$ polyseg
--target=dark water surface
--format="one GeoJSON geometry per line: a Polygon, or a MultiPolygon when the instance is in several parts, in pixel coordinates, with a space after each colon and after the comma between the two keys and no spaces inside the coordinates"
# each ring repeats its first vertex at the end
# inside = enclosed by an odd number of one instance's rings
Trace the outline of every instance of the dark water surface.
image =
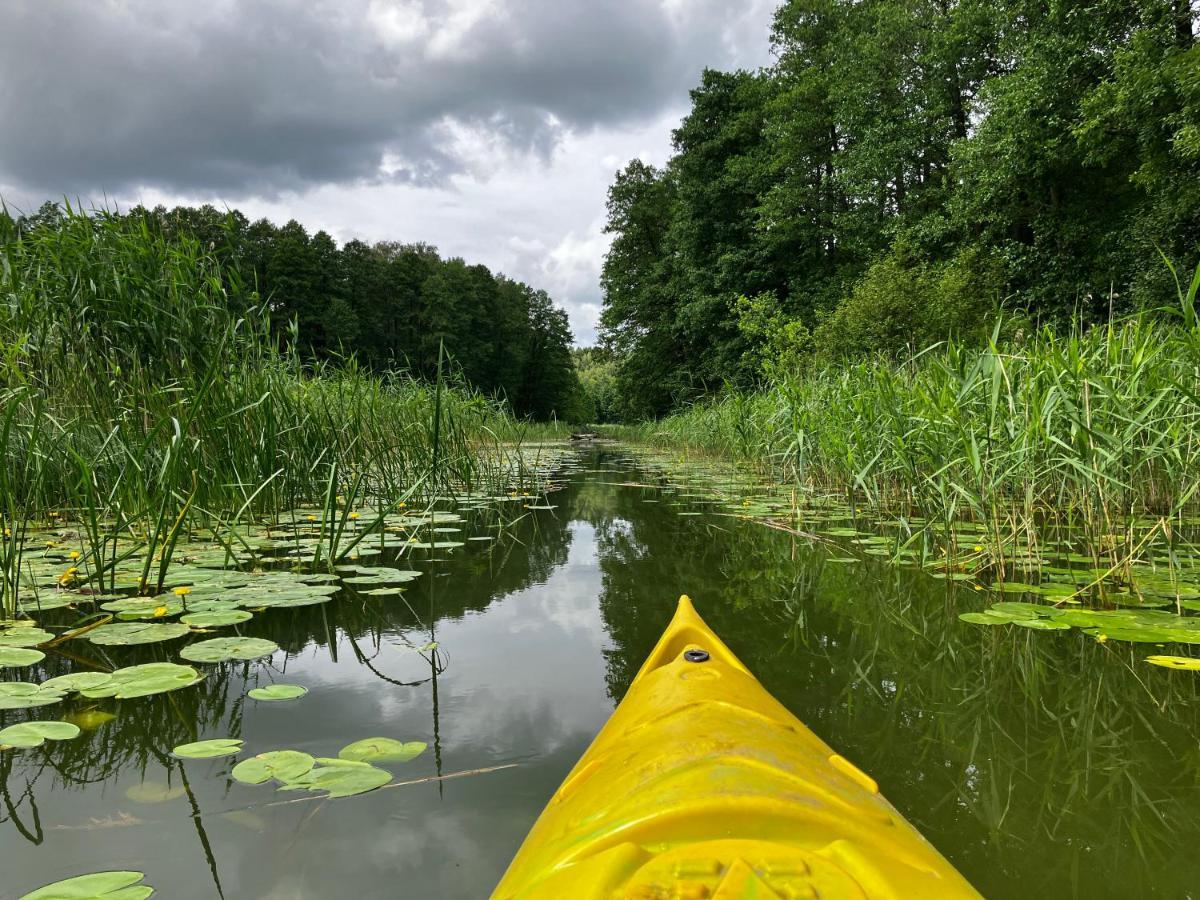
{"type": "MultiPolygon", "coordinates": [[[[1200,896],[1200,712],[1195,673],[1160,670],[1140,662],[1146,648],[1100,644],[1079,632],[1043,633],[966,625],[956,613],[980,606],[969,590],[879,562],[830,562],[836,553],[758,524],[708,512],[675,494],[614,483],[641,477],[618,449],[585,451],[563,490],[496,544],[469,543],[444,562],[408,561],[426,573],[404,598],[347,596],[319,606],[265,612],[241,629],[284,648],[268,661],[204,666],[210,677],[197,687],[145,699],[91,703],[118,718],[74,740],[0,755],[0,895],[12,898],[49,881],[89,871],[134,868],[166,898],[485,897],[545,802],[614,708],[684,592],[769,690],[828,742],[875,777],[890,800],[989,898],[1200,896]],[[353,740],[378,735],[428,742],[429,750],[412,762],[390,767],[398,782],[511,766],[327,801],[231,782],[233,759],[181,762],[168,755],[177,743],[209,737],[241,737],[245,755],[286,747],[328,757],[353,740]],[[311,692],[297,702],[255,703],[244,692],[273,680],[303,685],[311,692]],[[439,649],[423,655],[411,648],[432,640],[439,649]]],[[[88,705],[77,699],[63,706],[0,714],[0,725],[61,715],[88,705]]],[[[121,665],[177,657],[169,646],[118,648],[121,665]]]]}

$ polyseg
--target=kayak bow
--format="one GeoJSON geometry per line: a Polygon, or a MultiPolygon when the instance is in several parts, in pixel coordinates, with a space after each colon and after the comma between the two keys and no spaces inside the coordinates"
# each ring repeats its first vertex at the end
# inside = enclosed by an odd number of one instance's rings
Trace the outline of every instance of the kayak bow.
{"type": "Polygon", "coordinates": [[[684,595],[671,622],[606,725],[548,803],[493,894],[494,899],[552,898],[565,900],[795,898],[979,898],[962,876],[881,796],[874,781],[826,745],[766,691],[705,623],[684,595]]]}

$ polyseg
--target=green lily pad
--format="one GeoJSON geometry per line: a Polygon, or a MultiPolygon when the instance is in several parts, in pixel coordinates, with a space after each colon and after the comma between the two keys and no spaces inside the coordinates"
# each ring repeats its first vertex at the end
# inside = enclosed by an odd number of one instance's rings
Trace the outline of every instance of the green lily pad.
{"type": "Polygon", "coordinates": [[[241,783],[255,785],[264,783],[271,779],[287,782],[295,781],[308,772],[314,765],[314,758],[306,753],[290,750],[282,750],[263,753],[243,761],[233,768],[231,774],[233,778],[241,783]]]}
{"type": "Polygon", "coordinates": [[[130,699],[168,692],[193,685],[202,680],[203,676],[193,667],[171,663],[160,662],[127,667],[113,671],[108,681],[95,687],[81,689],[82,696],[94,699],[112,697],[119,699],[130,699]]]}
{"type": "Polygon", "coordinates": [[[172,617],[183,611],[184,606],[180,598],[172,594],[155,597],[142,597],[124,598],[107,602],[101,605],[101,609],[116,613],[119,619],[156,619],[172,617]]]}
{"type": "Polygon", "coordinates": [[[1012,624],[1035,630],[1068,630],[1072,627],[1068,624],[1051,619],[1043,618],[1039,618],[1025,619],[1017,618],[1013,620],[1012,624]]]}
{"type": "Polygon", "coordinates": [[[2,682],[0,686],[0,709],[21,709],[38,707],[58,702],[63,699],[64,692],[44,685],[22,682],[2,682]]]}
{"type": "Polygon", "coordinates": [[[87,596],[67,592],[55,593],[44,592],[41,596],[21,598],[19,605],[21,610],[28,613],[34,613],[67,607],[77,603],[89,603],[94,602],[94,598],[87,596]]]}
{"type": "Polygon", "coordinates": [[[315,766],[299,778],[284,783],[281,790],[294,790],[325,791],[327,798],[347,797],[374,790],[390,782],[391,773],[364,762],[325,758],[317,761],[324,764],[315,766]]]}
{"type": "Polygon", "coordinates": [[[29,648],[9,647],[0,647],[0,668],[11,668],[27,666],[39,662],[45,658],[45,654],[38,650],[29,648]]]}
{"type": "Polygon", "coordinates": [[[82,875],[55,882],[23,895],[19,900],[143,900],[153,894],[153,887],[138,884],[144,877],[144,873],[131,871],[106,871],[82,875]]]}
{"type": "Polygon", "coordinates": [[[291,594],[272,594],[261,598],[256,602],[248,602],[243,605],[259,609],[273,609],[296,608],[326,603],[332,599],[329,595],[317,593],[293,593],[291,594]]]}
{"type": "Polygon", "coordinates": [[[263,701],[281,701],[300,698],[308,693],[308,689],[302,686],[278,683],[267,686],[252,689],[248,692],[248,696],[253,699],[263,701]]]}
{"type": "Polygon", "coordinates": [[[179,745],[172,749],[173,756],[185,759],[207,759],[235,755],[240,751],[244,742],[239,739],[208,739],[179,745]]]}
{"type": "MultiPolygon", "coordinates": [[[[1153,655],[1146,657],[1145,661],[1151,664],[1168,668],[1196,671],[1200,671],[1200,659],[1187,657],[1163,655],[1153,655]]],[[[3,732],[0,732],[0,740],[3,740],[3,732]]]]}
{"type": "Polygon", "coordinates": [[[0,648],[6,647],[13,648],[30,648],[54,639],[54,635],[39,628],[19,625],[0,631],[0,648]]]}
{"type": "Polygon", "coordinates": [[[340,759],[361,762],[406,762],[416,757],[426,749],[427,744],[419,741],[403,742],[388,737],[375,737],[357,741],[341,749],[338,755],[340,759]]]}
{"type": "Polygon", "coordinates": [[[110,682],[112,678],[111,674],[99,672],[78,672],[55,677],[43,682],[43,687],[51,688],[65,692],[81,691],[95,689],[110,682]]]}
{"type": "Polygon", "coordinates": [[[236,659],[249,661],[269,656],[279,650],[279,646],[274,642],[264,638],[240,637],[217,638],[201,641],[184,648],[181,652],[182,657],[191,661],[209,663],[218,663],[236,659]]]}
{"type": "Polygon", "coordinates": [[[958,618],[962,621],[973,624],[990,625],[1000,625],[1011,624],[1012,620],[1010,617],[996,615],[986,612],[969,612],[960,614],[958,618]]]}
{"type": "Polygon", "coordinates": [[[242,623],[249,620],[253,617],[252,613],[239,609],[225,609],[218,610],[194,612],[183,615],[180,621],[184,624],[193,627],[219,627],[242,623]]]}
{"type": "Polygon", "coordinates": [[[33,721],[16,724],[0,730],[0,748],[17,748],[26,749],[40,747],[45,740],[66,740],[74,738],[80,734],[80,730],[76,725],[61,721],[33,721]]]}
{"type": "Polygon", "coordinates": [[[132,623],[111,623],[100,626],[87,633],[88,639],[94,644],[106,646],[120,646],[150,644],[179,638],[190,633],[188,626],[178,623],[130,622],[132,623]]]}

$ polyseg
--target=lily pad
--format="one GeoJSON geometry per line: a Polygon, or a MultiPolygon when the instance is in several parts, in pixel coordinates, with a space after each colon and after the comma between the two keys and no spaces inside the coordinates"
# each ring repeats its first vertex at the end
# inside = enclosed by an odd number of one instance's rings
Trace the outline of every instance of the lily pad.
{"type": "Polygon", "coordinates": [[[265,638],[240,637],[217,638],[201,641],[184,648],[181,652],[182,657],[191,661],[209,663],[218,663],[236,659],[249,661],[269,656],[279,649],[279,645],[265,638]]]}
{"type": "Polygon", "coordinates": [[[19,900],[143,900],[153,894],[153,887],[138,884],[144,877],[144,873],[131,871],[106,871],[82,875],[55,882],[23,895],[19,900]]]}
{"type": "Polygon", "coordinates": [[[291,750],[282,750],[263,753],[243,761],[233,768],[231,774],[233,778],[241,783],[255,785],[274,779],[285,782],[295,781],[312,769],[315,761],[309,754],[291,750]]]}
{"type": "Polygon", "coordinates": [[[79,691],[95,689],[111,681],[112,677],[109,673],[95,672],[78,672],[55,677],[43,682],[43,687],[51,688],[65,692],[79,691]]]}
{"type": "Polygon", "coordinates": [[[111,673],[110,680],[93,688],[80,689],[82,696],[94,699],[110,697],[126,699],[148,696],[188,687],[202,680],[203,676],[193,667],[170,663],[159,662],[140,665],[119,669],[111,673]]]}
{"type": "Polygon", "coordinates": [[[40,747],[45,740],[66,740],[74,738],[80,734],[80,730],[76,725],[61,721],[33,721],[16,724],[0,730],[0,748],[17,748],[26,749],[40,747]]]}
{"type": "Polygon", "coordinates": [[[244,742],[239,739],[208,739],[179,745],[172,749],[173,756],[185,759],[208,759],[236,755],[241,749],[244,742]]]}
{"type": "Polygon", "coordinates": [[[97,627],[86,635],[92,643],[105,646],[120,646],[149,644],[179,638],[190,633],[189,626],[177,623],[130,622],[132,623],[111,623],[97,627]]]}
{"type": "Polygon", "coordinates": [[[281,701],[300,698],[309,693],[307,688],[297,685],[277,683],[267,686],[252,689],[248,692],[248,696],[253,699],[263,701],[281,701]]]}
{"type": "MultiPolygon", "coordinates": [[[[1145,661],[1154,665],[1169,668],[1196,671],[1200,671],[1200,659],[1186,657],[1163,655],[1154,655],[1146,657],[1145,661]]],[[[0,732],[0,739],[3,739],[3,732],[0,732]]]]}
{"type": "Polygon", "coordinates": [[[37,707],[47,705],[61,701],[64,695],[63,691],[37,684],[22,682],[2,682],[0,686],[0,709],[21,709],[37,707]]]}
{"type": "Polygon", "coordinates": [[[45,658],[45,654],[37,649],[13,647],[0,647],[0,668],[10,668],[27,666],[39,662],[45,658]]]}
{"type": "Polygon", "coordinates": [[[988,612],[969,612],[960,614],[958,618],[963,621],[973,624],[990,625],[1000,625],[1011,624],[1012,620],[1009,616],[994,615],[988,612]]]}
{"type": "Polygon", "coordinates": [[[426,749],[427,744],[419,741],[403,742],[388,737],[376,737],[359,740],[341,749],[338,755],[341,760],[364,762],[406,762],[416,757],[426,749]]]}
{"type": "Polygon", "coordinates": [[[239,609],[224,609],[189,613],[181,617],[181,622],[192,627],[218,627],[239,624],[249,620],[253,617],[252,613],[239,609]]]}
{"type": "Polygon", "coordinates": [[[54,635],[39,628],[19,625],[0,631],[0,647],[17,648],[30,648],[54,639],[54,635]]]}
{"type": "Polygon", "coordinates": [[[183,611],[184,606],[179,597],[172,594],[156,597],[142,597],[124,598],[107,602],[101,605],[101,609],[116,613],[119,619],[156,619],[172,617],[183,611]]]}
{"type": "Polygon", "coordinates": [[[335,759],[322,759],[317,761],[324,764],[315,766],[299,778],[285,783],[281,790],[294,790],[325,791],[328,798],[347,797],[377,789],[391,781],[391,773],[364,762],[335,759]]]}

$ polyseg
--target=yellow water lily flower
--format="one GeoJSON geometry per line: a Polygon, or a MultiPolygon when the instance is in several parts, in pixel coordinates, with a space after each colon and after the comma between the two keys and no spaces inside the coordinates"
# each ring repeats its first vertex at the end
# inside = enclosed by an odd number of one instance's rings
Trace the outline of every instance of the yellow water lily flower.
{"type": "Polygon", "coordinates": [[[158,618],[166,615],[168,611],[168,607],[166,605],[157,607],[153,611],[153,617],[158,618]]]}
{"type": "Polygon", "coordinates": [[[172,589],[172,592],[176,595],[181,597],[185,596],[191,592],[191,587],[187,586],[180,586],[172,589]]]}
{"type": "Polygon", "coordinates": [[[352,520],[356,520],[360,517],[359,513],[355,511],[349,512],[348,518],[352,520]]]}

